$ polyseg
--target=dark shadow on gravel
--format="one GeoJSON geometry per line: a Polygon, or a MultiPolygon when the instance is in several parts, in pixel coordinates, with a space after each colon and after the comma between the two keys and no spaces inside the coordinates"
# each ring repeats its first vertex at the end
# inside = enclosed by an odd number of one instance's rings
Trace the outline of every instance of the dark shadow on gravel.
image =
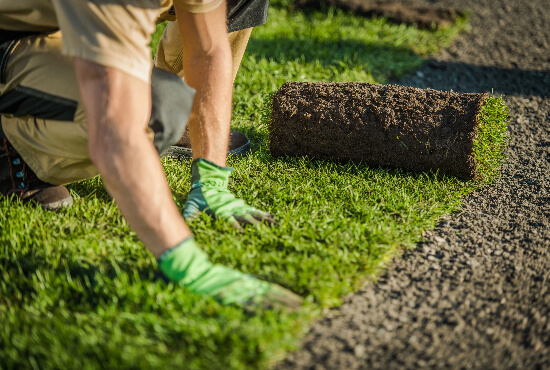
{"type": "Polygon", "coordinates": [[[316,9],[326,10],[333,7],[354,13],[356,15],[367,17],[382,17],[387,19],[392,22],[399,24],[406,24],[426,29],[450,27],[457,19],[466,15],[461,11],[453,8],[428,6],[417,6],[413,4],[408,4],[402,1],[384,0],[294,0],[294,8],[299,10],[316,9]]]}
{"type": "MultiPolygon", "coordinates": [[[[414,87],[427,88],[427,87],[438,90],[453,90],[457,92],[470,93],[474,92],[479,93],[486,92],[508,96],[523,95],[543,97],[550,97],[550,71],[533,71],[516,68],[502,68],[491,66],[476,65],[460,62],[439,61],[431,59],[427,61],[422,67],[409,76],[405,77],[406,83],[414,87]]],[[[403,79],[390,81],[389,83],[404,84],[403,79]]]]}

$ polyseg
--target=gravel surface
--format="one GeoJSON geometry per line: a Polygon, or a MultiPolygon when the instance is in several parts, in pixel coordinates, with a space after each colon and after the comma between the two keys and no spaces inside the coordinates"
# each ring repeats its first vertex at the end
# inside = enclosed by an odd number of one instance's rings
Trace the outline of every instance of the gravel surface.
{"type": "Polygon", "coordinates": [[[303,341],[301,350],[291,354],[277,368],[282,369],[460,368],[517,368],[550,369],[550,179],[550,3],[546,0],[449,0],[415,1],[411,3],[470,9],[471,32],[460,36],[453,45],[410,76],[393,82],[409,86],[466,92],[492,92],[504,95],[511,114],[508,162],[503,168],[502,177],[494,186],[477,191],[465,199],[463,210],[444,219],[435,230],[426,232],[426,240],[393,262],[386,273],[357,293],[348,297],[342,307],[333,310],[313,327],[303,341]]]}

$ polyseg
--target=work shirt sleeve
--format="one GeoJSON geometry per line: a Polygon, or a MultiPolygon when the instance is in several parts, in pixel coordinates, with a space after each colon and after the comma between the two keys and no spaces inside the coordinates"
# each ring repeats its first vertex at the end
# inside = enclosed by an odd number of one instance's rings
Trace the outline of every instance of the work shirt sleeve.
{"type": "Polygon", "coordinates": [[[210,11],[218,7],[224,0],[174,0],[174,4],[182,9],[191,13],[205,13],[210,11]]]}
{"type": "Polygon", "coordinates": [[[69,56],[80,58],[120,70],[147,82],[150,81],[152,64],[151,53],[149,48],[150,38],[155,29],[155,21],[161,8],[160,0],[53,0],[59,25],[63,35],[63,53],[69,56]]]}

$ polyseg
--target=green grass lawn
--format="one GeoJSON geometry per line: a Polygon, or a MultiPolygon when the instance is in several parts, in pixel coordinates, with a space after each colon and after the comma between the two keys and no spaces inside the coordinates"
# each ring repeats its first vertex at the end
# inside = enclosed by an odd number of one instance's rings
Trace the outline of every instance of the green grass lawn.
{"type": "MultiPolygon", "coordinates": [[[[236,169],[229,188],[255,207],[277,214],[279,227],[260,226],[239,234],[223,222],[202,217],[190,225],[212,260],[281,284],[308,298],[305,310],[299,314],[290,315],[266,311],[251,316],[234,307],[222,307],[213,300],[152,279],[157,265],[125,222],[97,178],[69,186],[76,203],[72,208],[57,214],[0,200],[0,368],[238,368],[260,368],[269,366],[298,345],[300,337],[325,308],[338,305],[345,294],[354,291],[401,249],[411,247],[421,239],[422,230],[433,228],[439,217],[459,208],[461,197],[479,185],[431,174],[412,174],[353,164],[343,164],[299,158],[275,159],[270,156],[267,144],[268,131],[265,114],[265,98],[287,81],[360,81],[380,83],[418,67],[426,56],[447,45],[464,25],[464,21],[449,30],[425,31],[389,23],[383,19],[363,20],[335,10],[328,13],[292,13],[287,3],[272,3],[268,24],[254,30],[235,85],[233,127],[249,135],[254,147],[249,157],[228,160],[236,169]]],[[[183,206],[190,181],[190,162],[163,161],[177,203],[183,206]]]]}

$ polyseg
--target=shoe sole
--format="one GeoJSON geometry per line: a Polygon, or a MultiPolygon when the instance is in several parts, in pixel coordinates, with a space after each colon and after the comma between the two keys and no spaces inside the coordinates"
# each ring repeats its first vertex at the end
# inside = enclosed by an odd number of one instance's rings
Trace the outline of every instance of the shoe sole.
{"type": "MultiPolygon", "coordinates": [[[[193,158],[193,154],[191,149],[177,146],[169,146],[162,154],[161,152],[161,157],[168,157],[180,160],[193,158]]],[[[243,156],[250,150],[251,146],[250,139],[245,144],[236,148],[232,150],[228,151],[228,157],[230,156],[235,157],[239,157],[243,156]]]]}
{"type": "Polygon", "coordinates": [[[71,195],[70,197],[54,202],[46,204],[40,204],[41,207],[47,210],[52,211],[60,210],[61,209],[71,207],[73,204],[73,199],[71,195]]]}

